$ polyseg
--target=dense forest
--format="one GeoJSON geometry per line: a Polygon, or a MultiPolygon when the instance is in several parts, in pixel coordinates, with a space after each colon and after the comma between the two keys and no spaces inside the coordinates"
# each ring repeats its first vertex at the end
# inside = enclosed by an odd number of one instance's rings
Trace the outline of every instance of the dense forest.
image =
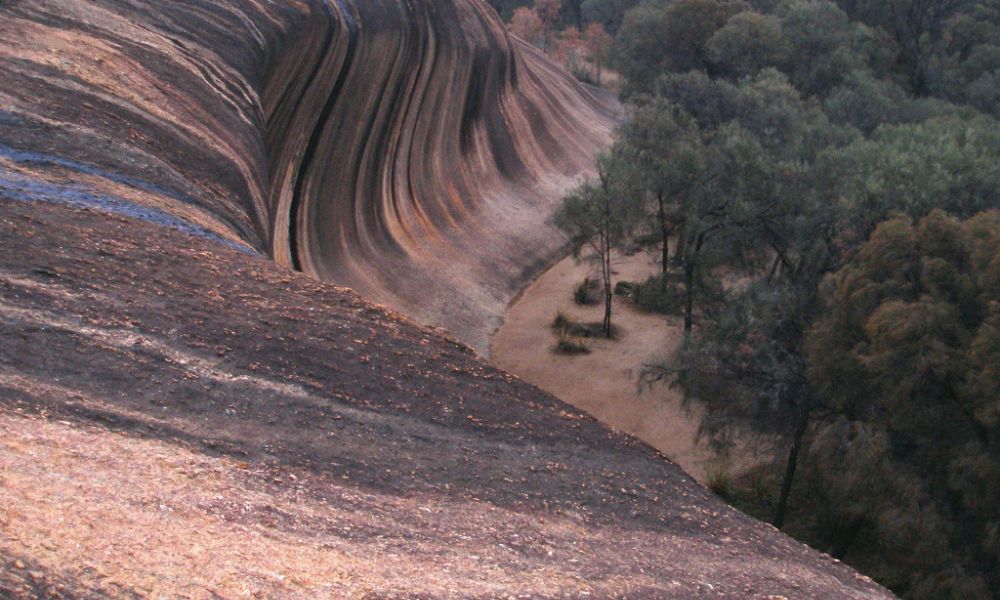
{"type": "Polygon", "coordinates": [[[630,114],[594,178],[568,196],[556,219],[577,241],[601,254],[626,245],[642,244],[662,255],[662,273],[647,284],[684,316],[686,341],[676,357],[650,368],[646,379],[679,387],[708,410],[701,430],[716,446],[749,449],[767,458],[763,465],[714,485],[729,501],[872,576],[905,598],[1000,598],[1000,153],[1000,0],[604,0],[524,2],[493,0],[514,31],[555,55],[580,46],[591,77],[608,63],[630,114]]]}

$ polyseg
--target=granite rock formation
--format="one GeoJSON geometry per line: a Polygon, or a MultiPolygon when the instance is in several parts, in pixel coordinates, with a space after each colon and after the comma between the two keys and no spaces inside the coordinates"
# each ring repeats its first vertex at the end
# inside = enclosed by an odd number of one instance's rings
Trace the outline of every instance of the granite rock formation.
{"type": "Polygon", "coordinates": [[[614,104],[577,85],[535,53],[509,38],[479,0],[0,0],[0,598],[198,597],[644,597],[877,598],[890,596],[865,577],[726,506],[657,453],[483,362],[465,345],[322,279],[348,285],[427,321],[446,322],[473,344],[513,288],[562,242],[545,227],[546,198],[578,173],[607,136],[614,104]]]}
{"type": "MultiPolygon", "coordinates": [[[[443,326],[481,350],[511,295],[560,250],[562,239],[544,223],[555,198],[594,158],[595,151],[607,142],[617,105],[607,94],[578,84],[533,49],[509,36],[485,2],[444,0],[286,0],[193,0],[175,4],[126,1],[19,0],[4,3],[1,25],[0,156],[8,160],[7,177],[26,174],[49,185],[70,176],[92,192],[136,202],[239,243],[314,277],[344,285],[428,323],[443,326]]],[[[61,196],[71,192],[24,190],[24,194],[61,196]]]]}

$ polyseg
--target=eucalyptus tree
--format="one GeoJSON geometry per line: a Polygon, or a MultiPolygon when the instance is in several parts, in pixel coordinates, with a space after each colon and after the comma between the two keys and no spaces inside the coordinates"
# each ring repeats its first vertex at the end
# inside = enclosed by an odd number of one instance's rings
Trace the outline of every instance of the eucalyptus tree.
{"type": "Polygon", "coordinates": [[[585,257],[598,262],[601,276],[605,310],[602,322],[602,333],[607,337],[612,336],[612,302],[613,296],[611,259],[612,251],[628,240],[639,218],[640,213],[635,199],[636,195],[628,191],[629,180],[623,176],[622,156],[612,153],[599,157],[596,178],[584,181],[563,199],[554,216],[554,223],[569,235],[574,255],[579,257],[587,253],[585,257]]]}
{"type": "Polygon", "coordinates": [[[835,542],[837,553],[850,562],[871,560],[874,553],[885,584],[909,598],[998,598],[1000,551],[1000,509],[995,491],[1000,489],[1000,323],[1000,211],[988,211],[959,222],[938,209],[916,223],[902,214],[880,224],[866,243],[823,287],[826,308],[807,334],[806,354],[810,386],[829,405],[845,417],[818,431],[810,452],[816,455],[813,486],[825,500],[817,505],[833,521],[850,525],[835,542]],[[919,547],[898,545],[912,539],[919,547]]]}
{"type": "Polygon", "coordinates": [[[632,117],[619,131],[618,152],[629,159],[618,161],[624,176],[632,181],[630,189],[641,196],[639,202],[647,206],[646,213],[651,224],[651,229],[660,246],[661,258],[661,273],[666,274],[670,261],[670,237],[684,227],[687,212],[703,181],[706,169],[705,154],[697,127],[689,115],[664,100],[654,100],[636,110],[632,117]]]}

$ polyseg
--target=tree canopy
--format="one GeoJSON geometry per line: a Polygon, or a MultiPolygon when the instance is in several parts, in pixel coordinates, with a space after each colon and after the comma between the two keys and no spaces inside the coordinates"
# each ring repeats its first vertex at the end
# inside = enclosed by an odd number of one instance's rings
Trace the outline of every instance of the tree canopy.
{"type": "Polygon", "coordinates": [[[720,448],[735,442],[760,444],[769,461],[751,474],[765,483],[745,486],[743,507],[784,526],[792,534],[851,563],[908,598],[998,597],[1000,460],[997,454],[1000,387],[997,218],[1000,199],[1000,0],[646,0],[586,0],[582,12],[598,7],[614,37],[609,64],[618,71],[630,116],[618,133],[612,155],[622,158],[605,165],[620,203],[639,217],[629,235],[660,253],[664,286],[676,286],[688,335],[679,353],[647,374],[670,382],[705,409],[702,432],[720,448]]]}
{"type": "Polygon", "coordinates": [[[891,556],[899,562],[877,567],[893,588],[916,597],[986,597],[1000,585],[996,565],[1000,563],[1000,390],[1000,265],[1000,212],[993,210],[959,222],[937,209],[915,225],[909,217],[897,216],[880,224],[855,257],[825,283],[823,294],[827,306],[810,331],[806,342],[809,381],[839,417],[818,432],[810,452],[814,453],[811,488],[822,494],[828,520],[852,524],[850,538],[840,541],[846,553],[856,552],[860,561],[871,562],[877,555],[891,556]],[[921,540],[928,552],[913,556],[895,544],[906,539],[921,540]],[[890,508],[900,497],[913,504],[912,510],[890,508]]]}

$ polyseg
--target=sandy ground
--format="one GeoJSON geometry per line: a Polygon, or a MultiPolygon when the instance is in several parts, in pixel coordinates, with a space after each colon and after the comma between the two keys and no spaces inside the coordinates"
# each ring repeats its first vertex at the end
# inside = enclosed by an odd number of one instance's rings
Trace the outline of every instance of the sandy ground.
{"type": "MultiPolygon", "coordinates": [[[[573,290],[586,276],[596,277],[597,265],[567,257],[543,274],[509,307],[504,323],[494,335],[490,355],[496,365],[551,393],[613,427],[638,437],[672,459],[697,480],[704,483],[714,455],[696,436],[701,416],[696,405],[690,409],[683,406],[680,392],[663,385],[640,386],[639,377],[645,365],[669,356],[677,349],[682,337],[682,322],[679,318],[648,314],[635,310],[629,301],[615,297],[612,322],[621,332],[619,340],[586,340],[591,354],[572,356],[561,355],[551,351],[558,340],[550,326],[559,310],[584,322],[601,321],[604,305],[579,306],[572,299],[573,290]]],[[[630,257],[617,254],[613,257],[614,281],[641,281],[658,270],[655,257],[642,253],[630,257]]]]}

